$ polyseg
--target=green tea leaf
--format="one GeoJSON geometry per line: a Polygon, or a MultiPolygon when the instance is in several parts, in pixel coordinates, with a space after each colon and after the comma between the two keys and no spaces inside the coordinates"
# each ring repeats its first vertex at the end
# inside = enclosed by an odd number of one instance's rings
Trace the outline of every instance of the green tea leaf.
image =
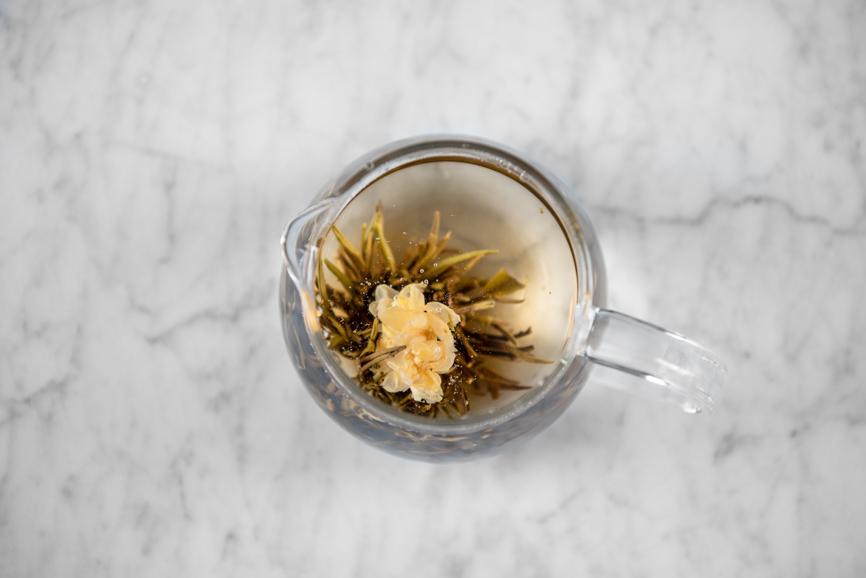
{"type": "Polygon", "coordinates": [[[379,204],[376,209],[374,220],[373,231],[380,250],[386,261],[389,273],[392,275],[396,273],[397,269],[397,265],[393,254],[384,232],[384,219],[382,206],[379,204]]]}
{"type": "Polygon", "coordinates": [[[351,295],[353,288],[353,284],[351,281],[342,270],[329,260],[325,259],[325,264],[328,269],[338,280],[351,295]]]}
{"type": "Polygon", "coordinates": [[[495,297],[508,295],[525,288],[525,285],[521,283],[514,278],[503,268],[487,280],[482,289],[482,293],[495,297]]]}
{"type": "Polygon", "coordinates": [[[359,269],[364,269],[364,261],[360,253],[348,239],[344,235],[336,225],[332,225],[331,229],[341,248],[359,269]]]}
{"type": "Polygon", "coordinates": [[[496,250],[477,250],[463,253],[446,258],[434,263],[431,267],[424,272],[423,277],[427,279],[433,278],[452,267],[465,262],[491,254],[496,253],[496,250]]]}

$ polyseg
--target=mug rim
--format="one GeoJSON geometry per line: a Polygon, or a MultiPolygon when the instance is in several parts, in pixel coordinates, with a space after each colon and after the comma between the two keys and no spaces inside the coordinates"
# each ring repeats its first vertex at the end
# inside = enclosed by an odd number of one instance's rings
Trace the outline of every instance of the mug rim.
{"type": "MultiPolygon", "coordinates": [[[[589,245],[596,242],[590,221],[578,205],[567,198],[565,184],[545,169],[514,150],[482,138],[463,135],[437,135],[418,136],[394,141],[371,151],[350,163],[332,183],[316,196],[312,203],[340,200],[332,205],[311,236],[316,242],[305,255],[302,270],[303,291],[314,294],[315,263],[329,227],[355,198],[375,182],[409,166],[437,162],[467,162],[498,172],[516,181],[543,203],[560,226],[571,251],[577,284],[572,327],[556,368],[544,377],[541,385],[534,387],[499,409],[483,415],[461,417],[449,422],[409,414],[392,407],[368,394],[354,384],[354,378],[348,376],[316,327],[318,321],[309,319],[311,308],[302,307],[307,333],[315,352],[339,389],[374,419],[420,433],[435,435],[462,435],[493,428],[517,418],[545,399],[562,381],[563,376],[575,375],[583,371],[588,361],[581,355],[594,311],[598,276],[589,245]]],[[[282,275],[288,274],[283,266],[282,275]]]]}

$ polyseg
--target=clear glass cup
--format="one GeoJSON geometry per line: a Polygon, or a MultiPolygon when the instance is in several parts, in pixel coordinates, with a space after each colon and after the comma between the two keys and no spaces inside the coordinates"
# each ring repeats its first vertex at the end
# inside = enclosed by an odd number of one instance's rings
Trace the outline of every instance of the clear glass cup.
{"type": "Polygon", "coordinates": [[[526,438],[551,424],[568,406],[584,386],[593,366],[603,366],[620,377],[612,384],[642,396],[668,400],[690,414],[709,409],[722,384],[725,371],[719,360],[699,345],[682,336],[624,314],[606,309],[606,280],[601,250],[591,223],[582,208],[566,196],[566,186],[547,171],[506,147],[478,138],[448,135],[418,137],[391,143],[355,161],[314,199],[313,203],[288,224],[281,240],[284,258],[279,295],[283,332],[291,358],[306,388],[320,407],[345,429],[373,445],[397,455],[430,461],[464,460],[493,452],[518,438],[526,438]],[[364,392],[342,368],[338,359],[328,348],[319,325],[313,291],[316,259],[332,224],[360,193],[389,175],[421,163],[469,163],[511,178],[543,204],[560,226],[575,266],[574,297],[567,312],[567,335],[553,366],[540,384],[494,410],[468,414],[458,419],[432,419],[405,413],[383,403],[364,392]]]}

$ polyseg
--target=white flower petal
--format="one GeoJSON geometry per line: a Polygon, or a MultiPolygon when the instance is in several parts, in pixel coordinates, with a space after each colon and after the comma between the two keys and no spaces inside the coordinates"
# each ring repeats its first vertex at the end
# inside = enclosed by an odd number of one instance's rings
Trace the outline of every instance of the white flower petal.
{"type": "Polygon", "coordinates": [[[371,314],[380,318],[382,313],[394,306],[394,300],[397,295],[397,291],[385,284],[381,284],[376,287],[374,294],[375,300],[371,302],[368,308],[371,314]]]}
{"type": "Polygon", "coordinates": [[[385,377],[382,383],[382,387],[387,391],[392,393],[404,391],[409,387],[406,385],[401,383],[398,376],[396,372],[389,372],[385,377]]]}
{"type": "Polygon", "coordinates": [[[412,396],[415,401],[430,403],[436,403],[442,400],[443,396],[443,392],[441,386],[441,378],[438,373],[427,371],[419,375],[419,379],[411,385],[412,396]]]}
{"type": "Polygon", "coordinates": [[[423,293],[420,284],[410,284],[401,289],[395,300],[395,306],[414,311],[423,311],[425,305],[423,293]]]}
{"type": "Polygon", "coordinates": [[[425,307],[426,311],[440,319],[451,327],[453,327],[460,323],[460,316],[450,308],[444,304],[439,302],[428,302],[425,307]]]}

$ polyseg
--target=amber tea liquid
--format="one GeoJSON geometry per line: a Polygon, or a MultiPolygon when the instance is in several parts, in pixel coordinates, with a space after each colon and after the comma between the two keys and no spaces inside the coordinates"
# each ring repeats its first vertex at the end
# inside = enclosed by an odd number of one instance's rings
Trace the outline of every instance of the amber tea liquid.
{"type": "MultiPolygon", "coordinates": [[[[528,386],[538,386],[563,355],[563,347],[573,327],[577,285],[574,257],[558,220],[538,197],[517,180],[491,167],[463,161],[442,160],[426,162],[402,168],[377,180],[352,199],[336,220],[336,224],[350,240],[355,241],[360,238],[361,224],[368,221],[380,202],[384,209],[387,238],[398,258],[410,244],[426,238],[434,211],[441,212],[441,233],[451,230],[453,236],[449,246],[464,251],[479,249],[496,249],[497,253],[484,258],[474,271],[484,277],[503,267],[526,286],[521,304],[498,304],[492,313],[516,332],[531,326],[532,334],[526,341],[535,346],[534,354],[553,363],[537,364],[518,361],[495,361],[497,371],[528,386]]],[[[504,392],[497,401],[485,396],[473,396],[471,414],[495,411],[527,392],[504,392]]],[[[336,242],[330,235],[322,248],[326,257],[331,258],[336,251],[336,242]]]]}

